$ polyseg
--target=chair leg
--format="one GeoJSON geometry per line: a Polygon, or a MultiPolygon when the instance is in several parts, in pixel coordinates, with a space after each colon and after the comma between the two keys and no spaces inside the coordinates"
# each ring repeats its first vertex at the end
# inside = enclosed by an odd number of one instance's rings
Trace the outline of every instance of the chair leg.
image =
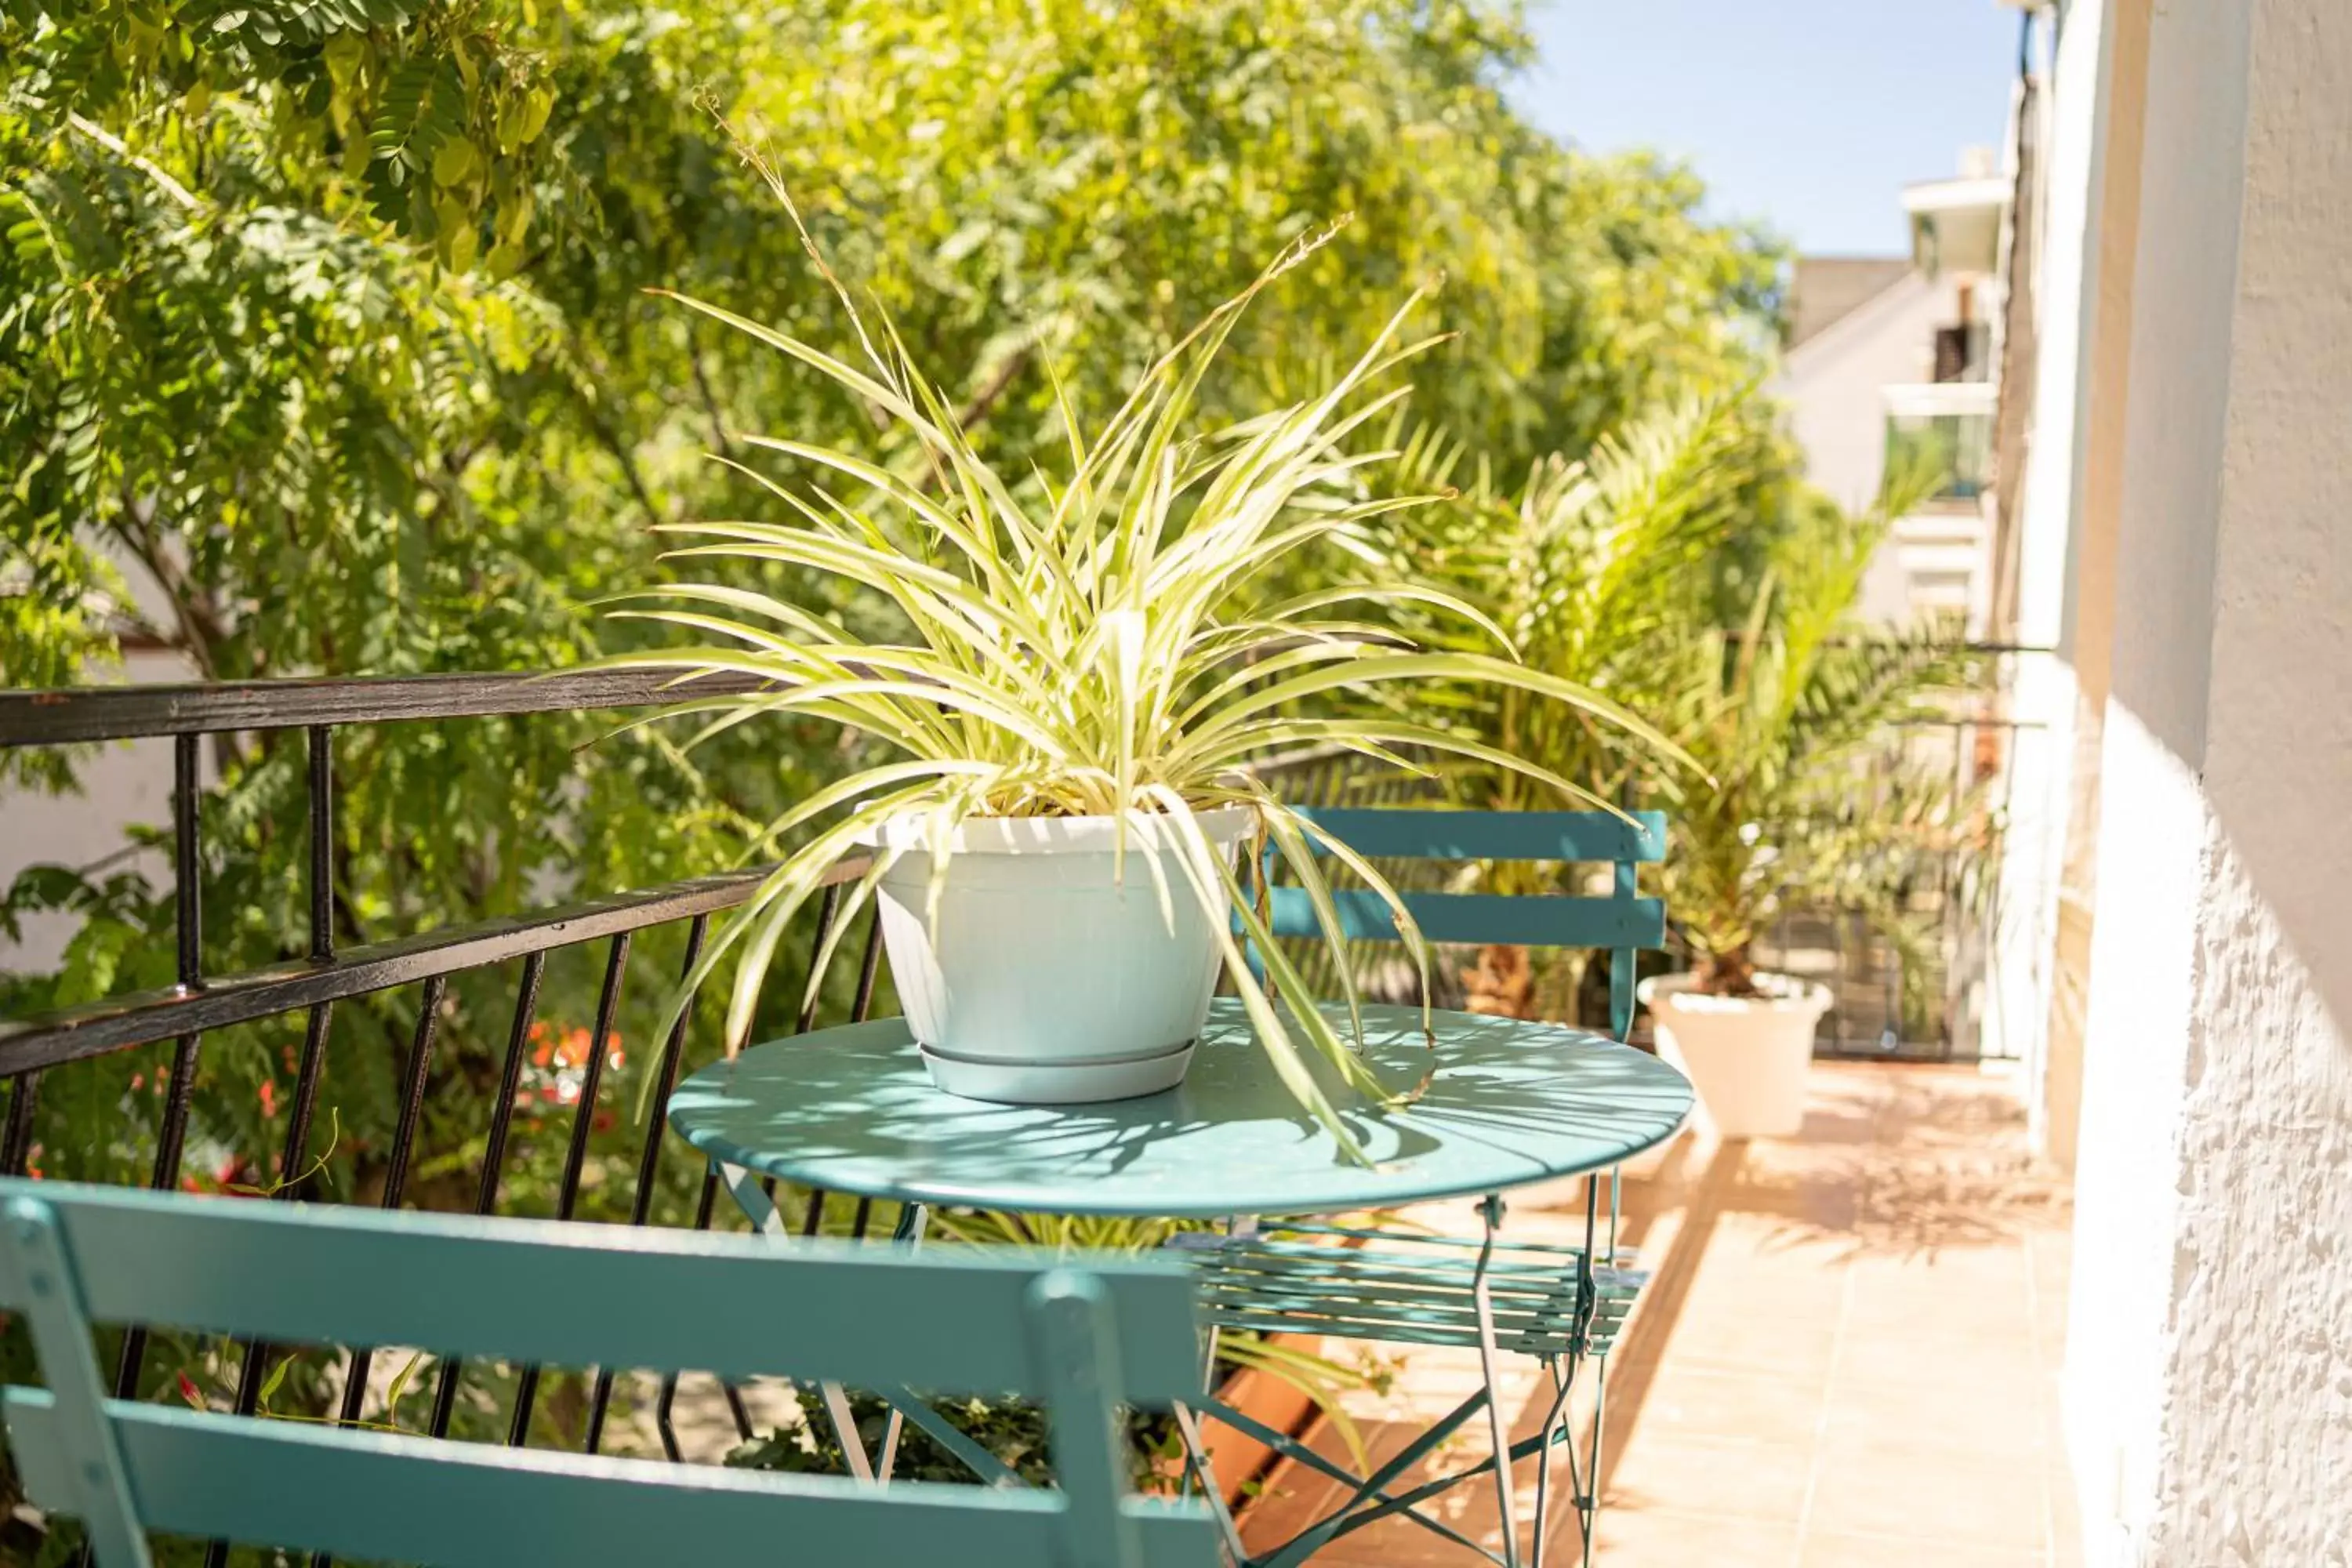
{"type": "MultiPolygon", "coordinates": [[[[1570,1377],[1576,1366],[1590,1358],[1593,1365],[1594,1389],[1590,1437],[1581,1481],[1573,1499],[1580,1527],[1581,1568],[1591,1568],[1596,1549],[1597,1528],[1601,1507],[1606,1412],[1607,1354],[1589,1354],[1589,1308],[1580,1313],[1570,1377]]],[[[1588,1179],[1585,1250],[1580,1282],[1580,1294],[1587,1304],[1593,1300],[1592,1269],[1601,1231],[1598,1193],[1601,1173],[1597,1172],[1588,1179]]],[[[1612,1167],[1609,1171],[1610,1200],[1607,1220],[1607,1256],[1615,1262],[1621,1216],[1622,1167],[1612,1167]]],[[[1570,1437],[1572,1477],[1576,1471],[1573,1438],[1570,1437]]]]}
{"type": "Polygon", "coordinates": [[[1185,1453],[1187,1472],[1205,1498],[1220,1529],[1223,1553],[1233,1568],[1248,1568],[1249,1563],[1237,1525],[1218,1485],[1194,1411],[1181,1404],[1171,1407],[1185,1453]]]}
{"type": "Polygon", "coordinates": [[[1571,1419],[1568,1406],[1569,1388],[1573,1380],[1574,1362],[1564,1364],[1558,1356],[1544,1357],[1542,1365],[1554,1384],[1554,1405],[1547,1415],[1540,1435],[1544,1440],[1538,1455],[1537,1498],[1529,1568],[1544,1568],[1548,1553],[1554,1449],[1566,1434],[1571,1419]]]}
{"type": "MultiPolygon", "coordinates": [[[[889,1413],[878,1458],[868,1454],[859,1435],[845,1389],[836,1383],[824,1383],[818,1390],[853,1478],[876,1484],[890,1479],[903,1426],[903,1416],[894,1407],[889,1413]]],[[[720,1181],[756,1231],[775,1244],[789,1247],[797,1240],[767,1194],[762,1180],[745,1167],[713,1161],[720,1181]]],[[[928,1224],[926,1205],[911,1203],[902,1207],[893,1240],[910,1247],[919,1246],[928,1224]]]]}
{"type": "Polygon", "coordinates": [[[1595,1357],[1594,1405],[1589,1462],[1587,1492],[1580,1500],[1579,1512],[1582,1539],[1581,1568],[1591,1568],[1594,1560],[1595,1540],[1602,1503],[1601,1479],[1606,1412],[1606,1355],[1595,1357]]]}
{"type": "Polygon", "coordinates": [[[1500,1194],[1489,1194],[1479,1209],[1485,1224],[1485,1237],[1473,1277],[1472,1294],[1478,1329],[1481,1368],[1486,1393],[1486,1406],[1494,1461],[1494,1474],[1506,1568],[1520,1568],[1513,1491],[1512,1460],[1508,1425],[1498,1380],[1498,1356],[1487,1275],[1495,1237],[1504,1215],[1500,1194]]]}

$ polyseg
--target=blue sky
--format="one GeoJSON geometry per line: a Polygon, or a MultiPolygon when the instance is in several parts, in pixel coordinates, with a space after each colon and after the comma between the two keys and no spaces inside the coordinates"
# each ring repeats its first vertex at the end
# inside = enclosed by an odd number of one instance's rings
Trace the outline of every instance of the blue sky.
{"type": "Polygon", "coordinates": [[[1903,184],[1954,174],[1961,146],[2000,144],[2015,65],[2019,13],[1990,0],[1530,0],[1531,21],[1541,44],[1541,63],[1514,87],[1514,96],[1541,125],[1580,146],[1601,153],[1646,145],[1689,161],[1707,182],[1716,216],[1760,218],[1805,253],[1899,254],[1906,246],[1898,195],[1903,184]]]}

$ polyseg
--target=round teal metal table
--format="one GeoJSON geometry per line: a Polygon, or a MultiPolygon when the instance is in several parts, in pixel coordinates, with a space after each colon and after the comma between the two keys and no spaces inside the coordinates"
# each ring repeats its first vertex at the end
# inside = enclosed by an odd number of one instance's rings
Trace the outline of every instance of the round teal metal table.
{"type": "MultiPolygon", "coordinates": [[[[1605,1233],[1599,1227],[1598,1179],[1587,1184],[1582,1247],[1504,1245],[1496,1239],[1505,1190],[1607,1169],[1672,1135],[1692,1108],[1691,1086],[1672,1066],[1606,1037],[1559,1026],[1454,1013],[1381,1005],[1364,1008],[1364,1057],[1376,1075],[1412,1101],[1388,1109],[1340,1089],[1319,1062],[1309,1064],[1370,1163],[1355,1160],[1289,1094],[1236,1001],[1215,1003],[1182,1085],[1151,1096],[1076,1106],[1011,1106],[955,1097],[933,1086],[903,1018],[852,1025],[772,1042],[702,1069],[676,1089],[671,1124],[711,1162],[757,1226],[787,1239],[760,1177],[907,1205],[899,1235],[919,1236],[925,1209],[940,1205],[1095,1215],[1229,1219],[1228,1232],[1178,1236],[1201,1280],[1203,1310],[1212,1329],[1288,1330],[1404,1343],[1475,1346],[1485,1386],[1362,1477],[1213,1397],[1175,1413],[1197,1476],[1225,1528],[1229,1559],[1244,1568],[1296,1568],[1343,1534],[1386,1517],[1403,1517],[1506,1568],[1542,1567],[1554,1447],[1568,1439],[1568,1394],[1580,1365],[1596,1368],[1589,1462],[1569,1444],[1568,1479],[1589,1565],[1599,1499],[1601,1386],[1609,1348],[1643,1279],[1615,1255],[1614,1188],[1605,1233]],[[1202,1413],[1349,1487],[1346,1501],[1287,1540],[1254,1554],[1212,1485],[1202,1413]],[[1498,1555],[1421,1505],[1463,1481],[1491,1475],[1500,1519],[1514,1520],[1512,1467],[1529,1457],[1538,1461],[1533,1555],[1521,1557],[1514,1527],[1498,1555]],[[1259,1217],[1356,1212],[1472,1193],[1483,1195],[1484,1240],[1409,1237],[1292,1221],[1260,1231],[1259,1217]],[[1496,1358],[1505,1349],[1536,1356],[1550,1373],[1549,1405],[1532,1435],[1514,1442],[1496,1396],[1496,1358]],[[1490,1433],[1487,1459],[1432,1479],[1406,1477],[1483,1409],[1490,1433]]],[[[897,1418],[877,1461],[865,1455],[841,1390],[824,1393],[854,1472],[868,1479],[889,1476],[897,1418]]],[[[899,1414],[948,1440],[920,1401],[902,1391],[887,1396],[899,1414]]]]}
{"type": "Polygon", "coordinates": [[[1099,1215],[1217,1217],[1316,1214],[1376,1208],[1449,1195],[1492,1193],[1610,1167],[1671,1135],[1691,1109],[1691,1086],[1672,1066],[1606,1037],[1553,1025],[1448,1012],[1433,1014],[1433,1050],[1417,1007],[1366,1006],[1364,1054],[1377,1074],[1402,1091],[1438,1068],[1414,1103],[1383,1111],[1325,1082],[1372,1164],[1349,1160],[1330,1133],[1304,1115],[1279,1079],[1236,1001],[1216,1002],[1186,1079],[1178,1089],[1132,1100],[1071,1106],[1008,1106],[958,1098],[932,1087],[903,1018],[832,1028],[760,1046],[695,1073],[675,1089],[669,1121],[688,1142],[716,1162],[831,1191],[913,1203],[1099,1215]]]}

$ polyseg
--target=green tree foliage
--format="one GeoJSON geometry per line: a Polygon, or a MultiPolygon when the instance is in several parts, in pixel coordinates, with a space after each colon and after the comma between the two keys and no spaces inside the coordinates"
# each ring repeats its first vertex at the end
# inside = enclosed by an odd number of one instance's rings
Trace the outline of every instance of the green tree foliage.
{"type": "MultiPolygon", "coordinates": [[[[874,437],[872,410],[644,289],[674,287],[819,343],[848,347],[848,322],[735,144],[730,124],[765,151],[843,277],[883,302],[1000,467],[1060,440],[1055,378],[1090,421],[1181,331],[1301,232],[1351,214],[1348,227],[1255,314],[1209,412],[1244,415],[1325,374],[1414,283],[1444,277],[1428,321],[1461,334],[1422,369],[1417,403],[1505,473],[1594,437],[1687,384],[1747,379],[1773,333],[1778,257],[1752,233],[1706,223],[1690,175],[1643,158],[1596,159],[1562,148],[1515,115],[1499,89],[1530,48],[1515,7],[1458,0],[793,0],[755,11],[695,0],[0,0],[0,681],[22,688],[99,678],[125,646],[168,648],[213,679],[562,667],[611,646],[593,602],[658,574],[649,521],[742,515],[741,479],[707,458],[749,428],[835,443],[874,437]]],[[[595,721],[550,715],[353,730],[338,742],[337,936],[370,941],[727,864],[743,830],[839,767],[832,736],[773,725],[685,758],[643,733],[593,746],[595,721]]],[[[205,963],[219,973],[303,952],[301,744],[289,734],[225,741],[206,815],[205,963]]],[[[0,920],[61,907],[81,922],[60,972],[0,981],[0,1012],[17,1015],[168,979],[169,895],[134,874],[42,869],[9,891],[0,920]]],[[[294,1018],[205,1040],[190,1172],[268,1184],[300,1024],[294,1018]]],[[[452,985],[418,1173],[427,1202],[469,1192],[516,978],[505,972],[452,985]]],[[[163,1048],[79,1064],[44,1092],[37,1133],[50,1173],[137,1179],[152,1147],[163,1048]]],[[[320,1182],[366,1193],[386,1147],[414,994],[340,1008],[325,1081],[341,1134],[320,1182]]],[[[653,1053],[645,1034],[679,956],[674,933],[639,944],[625,995],[621,1106],[653,1053]]],[[[568,1123],[542,1103],[510,1154],[507,1208],[544,1213],[568,1123]]],[[[601,954],[571,954],[551,966],[541,1016],[560,1045],[589,1024],[601,954]]],[[[16,753],[0,783],[65,786],[71,759],[16,753]]],[[[598,1133],[599,1161],[634,1143],[626,1121],[598,1133]]],[[[540,1089],[559,1097],[567,1055],[551,1045],[540,1089]]],[[[814,592],[780,568],[763,590],[814,592]]]]}

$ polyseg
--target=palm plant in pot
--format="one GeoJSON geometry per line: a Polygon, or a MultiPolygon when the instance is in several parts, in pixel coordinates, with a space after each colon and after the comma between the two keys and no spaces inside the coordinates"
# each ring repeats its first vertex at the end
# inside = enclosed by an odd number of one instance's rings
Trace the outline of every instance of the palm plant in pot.
{"type": "MultiPolygon", "coordinates": [[[[1517,489],[1506,489],[1482,466],[1454,488],[1460,448],[1425,430],[1406,441],[1402,469],[1420,489],[1457,489],[1445,503],[1399,519],[1383,532],[1396,569],[1428,571],[1505,630],[1525,662],[1579,681],[1671,730],[1698,700],[1682,664],[1706,623],[1711,580],[1727,540],[1782,473],[1776,411],[1746,386],[1667,404],[1598,441],[1578,460],[1554,456],[1537,462],[1517,489]]],[[[1507,688],[1469,710],[1482,738],[1513,756],[1579,781],[1612,799],[1630,798],[1647,761],[1590,713],[1507,688]]],[[[1576,1022],[1588,953],[1490,945],[1463,973],[1465,996],[1473,1011],[1576,1022]]],[[[1449,794],[1465,805],[1500,812],[1539,809],[1549,804],[1524,773],[1475,766],[1448,770],[1449,794]]],[[[1584,893],[1595,889],[1565,879],[1592,869],[1508,861],[1464,868],[1461,886],[1502,894],[1584,893]]],[[[1402,613],[1418,637],[1462,646],[1465,626],[1437,620],[1409,605],[1402,613]]]]}
{"type": "Polygon", "coordinates": [[[709,733],[740,724],[817,717],[860,732],[892,754],[804,798],[770,824],[757,848],[782,847],[781,862],[709,942],[685,990],[732,959],[729,1049],[745,1039],[766,971],[788,924],[845,858],[864,852],[811,977],[868,900],[877,900],[894,982],[936,1082],[950,1091],[1012,1101],[1073,1102],[1153,1092],[1181,1079],[1221,969],[1244,974],[1245,944],[1263,956],[1265,984],[1235,987],[1284,1083],[1350,1151],[1356,1147],[1307,1062],[1319,1056],[1338,1083],[1378,1101],[1396,1095],[1362,1064],[1354,995],[1327,1013],[1269,934],[1236,859],[1286,861],[1336,942],[1341,929],[1318,856],[1340,863],[1387,897],[1425,972],[1426,955],[1400,901],[1376,869],[1277,797],[1246,765],[1267,749],[1333,742],[1378,765],[1411,766],[1400,753],[1451,754],[1527,773],[1569,799],[1586,797],[1575,782],[1381,700],[1386,693],[1436,680],[1517,688],[1581,708],[1667,752],[1669,742],[1581,687],[1518,663],[1491,621],[1439,588],[1406,582],[1343,583],[1283,597],[1275,568],[1428,497],[1367,495],[1363,477],[1387,455],[1351,447],[1405,392],[1379,383],[1438,340],[1401,341],[1416,294],[1364,354],[1313,399],[1223,427],[1192,430],[1202,376],[1251,298],[1314,248],[1308,238],[1161,357],[1089,438],[1066,398],[1066,464],[1055,475],[1002,472],[960,426],[945,392],[919,373],[886,318],[868,322],[835,281],[860,349],[857,364],[709,305],[685,301],[841,384],[888,426],[901,457],[746,434],[742,446],[796,464],[797,483],[748,468],[792,519],[685,523],[677,561],[777,563],[848,587],[861,614],[841,616],[726,582],[677,582],[646,590],[643,615],[719,639],[712,646],[628,655],[627,662],[764,680],[750,694],[679,704],[709,733]],[[1492,651],[1427,651],[1349,608],[1419,601],[1484,629],[1492,651]]]}
{"type": "Polygon", "coordinates": [[[1975,658],[1940,627],[1899,632],[1862,626],[1853,614],[1868,564],[1893,519],[1906,513],[1927,487],[1899,480],[1869,516],[1852,517],[1820,500],[1802,508],[1780,542],[1745,627],[1693,637],[1678,661],[1691,720],[1677,736],[1706,773],[1672,781],[1674,839],[1663,870],[1668,909],[1697,962],[1690,973],[1654,977],[1641,986],[1662,1051],[1689,1076],[1718,1136],[1784,1136],[1798,1131],[1815,1027],[1832,1000],[1824,985],[1757,968],[1753,946],[1785,910],[1857,912],[1917,969],[1929,935],[1906,906],[1916,882],[1988,826],[1980,802],[1945,760],[1905,752],[1898,741],[1906,723],[1949,719],[1953,695],[1970,684],[1975,658]]]}

